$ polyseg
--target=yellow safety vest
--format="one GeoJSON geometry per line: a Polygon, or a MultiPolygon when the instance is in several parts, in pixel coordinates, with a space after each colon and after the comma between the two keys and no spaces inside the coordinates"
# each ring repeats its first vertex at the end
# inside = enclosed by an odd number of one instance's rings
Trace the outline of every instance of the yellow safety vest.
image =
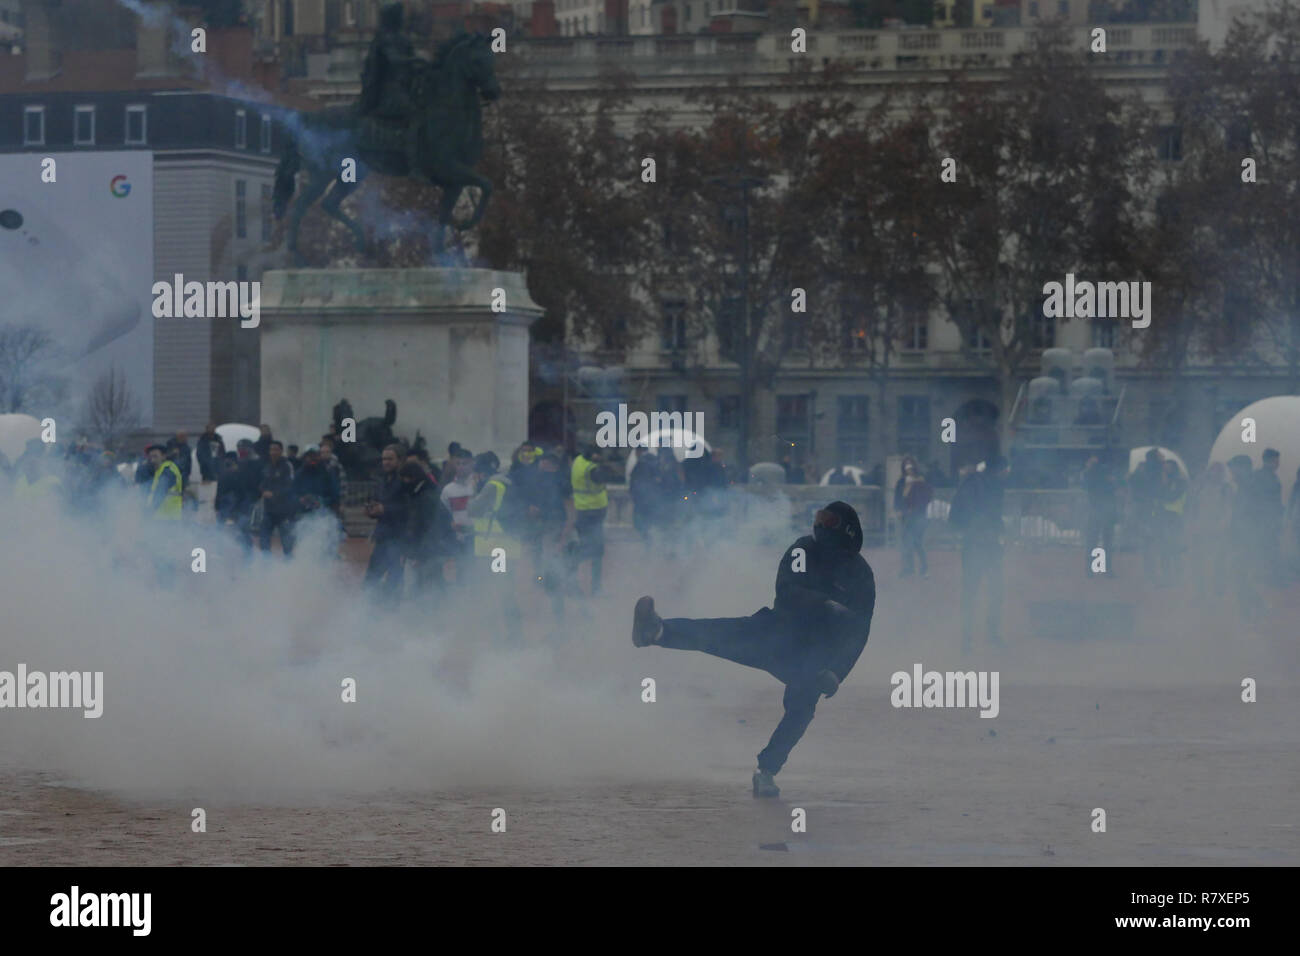
{"type": "Polygon", "coordinates": [[[571,476],[575,510],[584,511],[608,508],[608,495],[604,485],[590,480],[590,472],[598,466],[584,457],[579,455],[572,465],[571,476]]]}
{"type": "Polygon", "coordinates": [[[475,557],[490,557],[495,548],[503,548],[508,558],[519,556],[519,542],[505,532],[497,518],[497,514],[502,505],[506,491],[506,482],[499,478],[493,478],[488,481],[489,486],[495,488],[495,499],[492,510],[489,514],[474,519],[475,539],[475,557]]]}
{"type": "Polygon", "coordinates": [[[169,469],[174,473],[174,484],[153,514],[157,517],[170,520],[178,520],[182,518],[183,505],[182,494],[182,479],[178,468],[172,461],[163,461],[155,473],[150,488],[150,498],[152,502],[159,481],[165,471],[169,469]]]}
{"type": "Polygon", "coordinates": [[[20,475],[15,485],[15,496],[19,498],[34,499],[48,496],[61,486],[61,481],[57,476],[49,475],[40,478],[33,482],[28,482],[25,476],[20,475]]]}

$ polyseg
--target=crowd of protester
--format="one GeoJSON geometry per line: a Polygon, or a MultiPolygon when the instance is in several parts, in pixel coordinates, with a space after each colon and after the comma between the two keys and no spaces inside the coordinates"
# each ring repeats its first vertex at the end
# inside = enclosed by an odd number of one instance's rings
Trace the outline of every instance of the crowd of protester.
{"type": "MultiPolygon", "coordinates": [[[[492,451],[476,455],[454,441],[441,462],[431,461],[425,449],[385,446],[364,513],[375,521],[365,586],[386,600],[439,594],[471,582],[493,586],[492,565],[526,560],[532,579],[547,595],[557,619],[564,615],[565,596],[578,593],[578,568],[589,567],[589,594],[602,591],[609,484],[623,481],[623,467],[608,450],[590,444],[571,457],[562,448],[529,441],[520,444],[504,466],[492,451]]],[[[109,489],[135,489],[144,512],[158,521],[181,521],[199,509],[198,482],[215,482],[213,521],[250,551],[270,552],[274,538],[288,558],[304,521],[326,521],[341,538],[349,484],[333,429],[307,448],[284,444],[263,424],[257,437],[227,449],[212,423],[192,443],[186,431],[146,448],[139,459],[123,464],[109,451],[80,438],[67,446],[32,440],[13,464],[0,457],[0,484],[15,501],[59,497],[75,510],[95,510],[109,489]]],[[[1259,588],[1285,584],[1291,576],[1282,559],[1282,535],[1289,526],[1300,554],[1300,473],[1286,503],[1279,478],[1280,453],[1267,448],[1257,469],[1246,455],[1210,465],[1190,483],[1179,462],[1153,448],[1130,475],[1092,456],[1077,477],[1087,503],[1081,530],[1087,574],[1097,573],[1096,548],[1104,550],[1106,573],[1116,574],[1116,531],[1142,554],[1143,578],[1154,588],[1189,582],[1204,596],[1232,595],[1247,618],[1260,613],[1259,588]]],[[[670,558],[727,513],[731,476],[720,451],[678,457],[669,449],[641,448],[627,483],[634,528],[647,549],[670,558]]],[[[995,454],[987,462],[960,468],[947,521],[962,539],[964,644],[970,645],[978,591],[989,590],[989,640],[999,640],[1004,491],[1008,482],[1007,462],[995,454]]],[[[897,521],[902,576],[929,576],[925,539],[937,483],[914,457],[906,455],[888,503],[897,521]]],[[[507,631],[518,634],[521,616],[512,588],[500,595],[507,631]]],[[[829,483],[851,483],[848,471],[840,468],[829,483]]]]}

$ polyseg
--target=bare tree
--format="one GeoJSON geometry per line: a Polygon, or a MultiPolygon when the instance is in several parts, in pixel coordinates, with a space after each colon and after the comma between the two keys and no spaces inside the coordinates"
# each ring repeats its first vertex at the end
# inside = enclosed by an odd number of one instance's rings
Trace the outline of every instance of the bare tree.
{"type": "Polygon", "coordinates": [[[112,448],[140,424],[139,407],[124,374],[114,365],[98,377],[88,394],[83,408],[81,430],[108,448],[112,448]]]}
{"type": "Polygon", "coordinates": [[[0,327],[0,413],[30,412],[51,408],[61,400],[64,392],[64,383],[50,371],[48,364],[55,353],[53,340],[47,333],[33,326],[6,325],[0,327]]]}

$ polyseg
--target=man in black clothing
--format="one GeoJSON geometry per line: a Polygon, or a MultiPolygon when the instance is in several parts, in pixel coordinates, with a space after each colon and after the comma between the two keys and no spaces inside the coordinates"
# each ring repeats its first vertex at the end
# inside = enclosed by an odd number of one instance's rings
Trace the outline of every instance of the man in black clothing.
{"type": "Polygon", "coordinates": [[[268,442],[268,458],[262,471],[259,489],[264,505],[264,513],[259,534],[260,549],[269,553],[272,534],[278,528],[282,549],[286,558],[292,555],[293,545],[292,522],[297,513],[297,501],[293,493],[294,470],[283,454],[283,446],[277,439],[268,442]]]}
{"type": "Polygon", "coordinates": [[[447,557],[446,544],[452,533],[451,514],[440,498],[439,487],[430,477],[423,463],[407,459],[397,470],[407,496],[408,520],[405,554],[411,564],[419,593],[440,592],[444,589],[443,564],[447,557]]]}
{"type": "Polygon", "coordinates": [[[1109,467],[1094,455],[1086,462],[1081,481],[1082,486],[1087,496],[1087,523],[1085,533],[1085,572],[1091,576],[1093,564],[1092,550],[1099,547],[1104,551],[1106,574],[1114,575],[1115,552],[1113,546],[1113,532],[1118,516],[1118,484],[1109,467]]]}
{"type": "Polygon", "coordinates": [[[378,520],[373,535],[374,546],[365,577],[366,585],[379,588],[384,595],[393,599],[400,598],[403,582],[403,559],[408,537],[409,495],[398,474],[399,465],[405,452],[399,445],[390,445],[384,448],[381,458],[381,476],[376,500],[366,505],[367,515],[378,520]]]}
{"type": "Polygon", "coordinates": [[[1263,451],[1261,467],[1254,475],[1254,488],[1258,501],[1260,529],[1259,548],[1260,577],[1268,585],[1281,585],[1283,581],[1280,542],[1285,512],[1282,495],[1282,489],[1278,473],[1280,466],[1280,452],[1273,447],[1263,451]]]}
{"type": "Polygon", "coordinates": [[[995,453],[986,464],[985,469],[971,472],[962,482],[954,496],[949,515],[949,524],[962,533],[961,559],[962,571],[961,610],[962,618],[962,652],[970,652],[973,636],[976,605],[981,582],[987,582],[987,623],[989,644],[996,646],[1002,645],[1000,631],[1003,596],[1003,512],[1004,484],[1007,468],[1005,459],[995,453]]]}
{"type": "Polygon", "coordinates": [[[221,464],[226,454],[223,441],[217,433],[214,423],[209,422],[196,443],[196,455],[199,466],[202,481],[220,480],[221,464]]]}
{"type": "Polygon", "coordinates": [[[875,605],[874,574],[861,552],[863,535],[858,517],[851,505],[836,501],[817,512],[812,536],[799,537],[783,555],[777,572],[775,604],[749,617],[714,619],[661,619],[654,610],[653,597],[641,597],[634,610],[633,645],[697,650],[766,671],[786,685],[783,717],[764,750],[758,754],[758,768],[752,779],[755,797],[776,797],[780,793],[773,779],[812,720],[819,696],[833,696],[856,662],[866,644],[875,605]]]}

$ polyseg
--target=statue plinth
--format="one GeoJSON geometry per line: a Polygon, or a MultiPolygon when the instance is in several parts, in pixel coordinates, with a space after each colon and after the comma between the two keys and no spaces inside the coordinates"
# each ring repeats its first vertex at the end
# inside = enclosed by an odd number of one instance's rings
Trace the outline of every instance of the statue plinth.
{"type": "Polygon", "coordinates": [[[440,459],[448,443],[455,439],[476,453],[493,449],[504,461],[528,432],[528,328],[544,311],[531,300],[522,274],[470,268],[428,268],[420,269],[301,269],[268,271],[261,279],[261,420],[271,424],[275,435],[306,448],[328,430],[334,405],[342,398],[349,399],[357,419],[383,414],[385,399],[393,399],[398,409],[394,433],[413,441],[417,430],[427,439],[431,457],[440,459]],[[504,291],[504,311],[493,311],[494,289],[504,291]]]}

